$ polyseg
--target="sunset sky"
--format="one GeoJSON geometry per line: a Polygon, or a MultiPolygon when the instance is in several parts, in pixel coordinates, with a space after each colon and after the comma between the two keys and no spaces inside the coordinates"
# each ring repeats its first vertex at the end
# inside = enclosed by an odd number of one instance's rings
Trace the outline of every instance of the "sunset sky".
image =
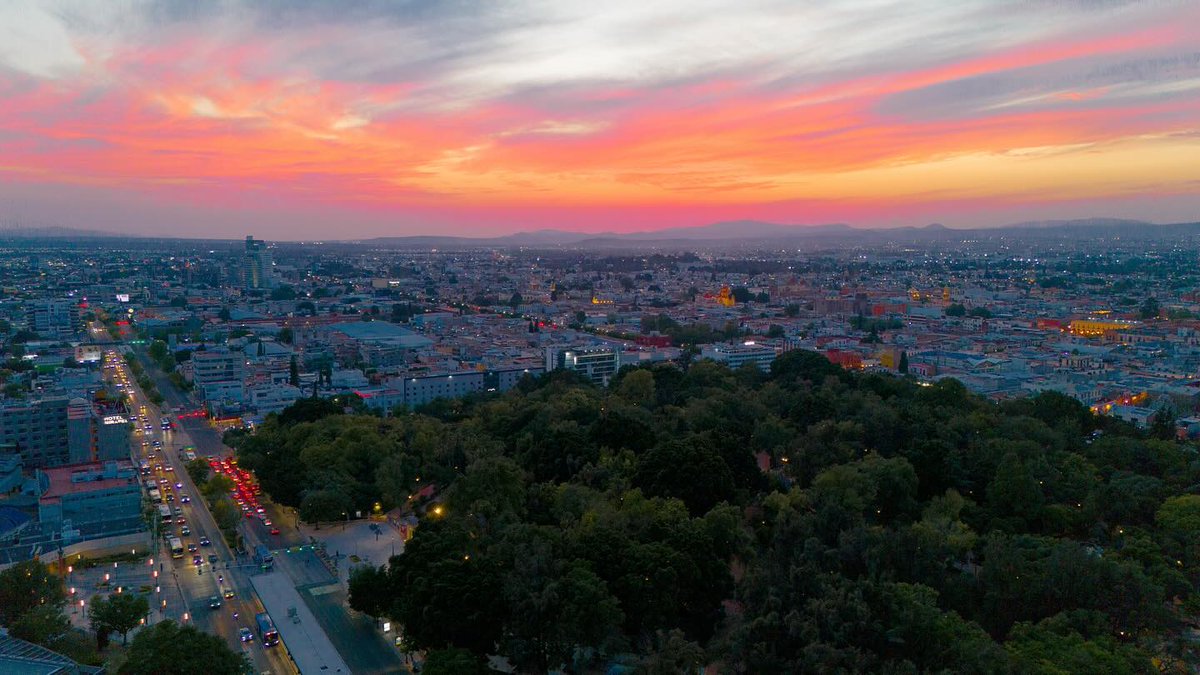
{"type": "Polygon", "coordinates": [[[1200,2],[1096,0],[692,0],[340,2],[265,0],[194,2],[7,0],[0,2],[0,225],[46,225],[173,236],[325,239],[414,234],[487,235],[533,229],[627,231],[745,219],[797,224],[980,226],[1032,219],[1115,216],[1163,222],[1200,220],[1200,2]]]}

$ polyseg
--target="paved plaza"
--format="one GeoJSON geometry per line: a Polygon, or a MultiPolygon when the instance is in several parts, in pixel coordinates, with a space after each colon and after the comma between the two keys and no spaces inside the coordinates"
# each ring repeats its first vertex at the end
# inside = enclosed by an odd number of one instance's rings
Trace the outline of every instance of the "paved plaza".
{"type": "Polygon", "coordinates": [[[308,524],[299,524],[299,531],[307,538],[312,538],[325,544],[327,555],[338,560],[337,569],[339,580],[344,584],[348,579],[348,570],[360,564],[382,565],[386,563],[391,556],[403,553],[404,542],[397,530],[387,523],[363,520],[355,520],[348,523],[322,524],[319,530],[308,524]]]}
{"type": "Polygon", "coordinates": [[[166,618],[179,621],[187,610],[178,585],[173,579],[169,563],[160,567],[162,561],[156,558],[143,558],[136,561],[98,564],[90,568],[79,564],[64,565],[62,569],[70,606],[65,612],[73,626],[89,629],[88,609],[96,597],[122,592],[130,592],[145,595],[149,601],[150,611],[147,621],[150,625],[166,618]]]}

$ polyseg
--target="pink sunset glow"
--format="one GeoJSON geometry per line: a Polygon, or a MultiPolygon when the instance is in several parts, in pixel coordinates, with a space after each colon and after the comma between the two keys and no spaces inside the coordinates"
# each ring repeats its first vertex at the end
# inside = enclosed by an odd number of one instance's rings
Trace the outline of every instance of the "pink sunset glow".
{"type": "Polygon", "coordinates": [[[992,225],[1036,217],[1122,216],[1157,221],[1195,220],[1200,202],[1200,11],[1190,3],[1127,3],[845,2],[825,9],[798,2],[605,3],[603,9],[575,2],[455,3],[366,3],[350,12],[328,3],[190,3],[15,2],[0,6],[0,220],[170,236],[238,237],[248,231],[273,239],[341,238],[415,234],[487,235],[536,228],[625,231],[751,218],[798,224],[919,225],[936,219],[952,226],[992,225]]]}

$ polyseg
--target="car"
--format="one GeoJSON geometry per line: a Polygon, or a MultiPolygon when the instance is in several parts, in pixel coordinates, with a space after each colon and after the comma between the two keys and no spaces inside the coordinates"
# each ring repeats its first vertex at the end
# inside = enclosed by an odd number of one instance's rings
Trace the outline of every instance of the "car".
{"type": "Polygon", "coordinates": [[[206,547],[211,545],[211,541],[205,536],[201,536],[199,541],[200,545],[206,547]]]}
{"type": "Polygon", "coordinates": [[[168,484],[168,480],[164,477],[158,479],[158,483],[161,485],[166,485],[168,484]]]}
{"type": "Polygon", "coordinates": [[[223,596],[227,599],[231,599],[235,597],[235,593],[232,587],[225,587],[222,592],[223,596]]]}
{"type": "Polygon", "coordinates": [[[177,506],[173,506],[175,507],[172,507],[172,512],[174,516],[178,516],[182,515],[182,511],[181,507],[177,506]]]}
{"type": "Polygon", "coordinates": [[[165,471],[174,473],[175,469],[173,465],[169,465],[165,467],[165,471]]]}
{"type": "Polygon", "coordinates": [[[196,554],[198,555],[193,555],[192,562],[194,566],[199,566],[203,564],[203,560],[200,555],[196,554]]]}
{"type": "Polygon", "coordinates": [[[263,521],[264,525],[270,527],[273,525],[273,521],[269,518],[265,518],[263,521]]]}
{"type": "Polygon", "coordinates": [[[211,554],[211,552],[208,556],[208,562],[214,564],[218,562],[219,560],[218,556],[215,554],[211,554]]]}
{"type": "Polygon", "coordinates": [[[280,529],[276,527],[272,527],[269,531],[271,535],[279,535],[280,533],[280,529]]]}
{"type": "Polygon", "coordinates": [[[239,630],[239,638],[241,642],[251,642],[253,639],[253,633],[249,628],[245,627],[241,627],[239,630]]]}
{"type": "Polygon", "coordinates": [[[190,503],[190,496],[184,493],[181,493],[180,498],[181,503],[185,504],[190,503]]]}
{"type": "Polygon", "coordinates": [[[166,498],[167,502],[174,502],[176,497],[172,494],[167,494],[166,498]]]}
{"type": "Polygon", "coordinates": [[[190,527],[185,525],[180,528],[180,533],[182,537],[190,536],[191,532],[190,527]]]}
{"type": "Polygon", "coordinates": [[[186,525],[186,520],[183,516],[179,516],[176,520],[176,524],[182,525],[186,525]]]}
{"type": "Polygon", "coordinates": [[[195,553],[198,549],[197,550],[197,546],[194,542],[190,542],[187,544],[187,548],[188,552],[195,553]]]}
{"type": "Polygon", "coordinates": [[[210,609],[218,609],[222,606],[221,598],[216,595],[209,597],[209,605],[210,609]]]}

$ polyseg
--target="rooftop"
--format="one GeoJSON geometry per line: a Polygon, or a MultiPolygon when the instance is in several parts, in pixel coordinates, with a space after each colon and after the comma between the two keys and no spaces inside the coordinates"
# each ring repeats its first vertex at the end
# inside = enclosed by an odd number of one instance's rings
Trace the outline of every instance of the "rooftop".
{"type": "Polygon", "coordinates": [[[66,675],[103,673],[104,669],[77,664],[69,658],[45,648],[8,635],[6,631],[0,630],[0,671],[10,675],[66,675]]]}
{"type": "Polygon", "coordinates": [[[361,341],[395,345],[410,348],[418,348],[427,347],[433,344],[431,340],[414,332],[391,323],[380,321],[363,322],[359,321],[334,324],[331,328],[353,339],[361,341]]]}
{"type": "Polygon", "coordinates": [[[45,469],[40,472],[48,482],[48,487],[39,500],[43,503],[52,502],[70,494],[79,494],[114,488],[136,485],[136,473],[130,462],[108,462],[103,464],[97,463],[79,464],[45,469]]]}

